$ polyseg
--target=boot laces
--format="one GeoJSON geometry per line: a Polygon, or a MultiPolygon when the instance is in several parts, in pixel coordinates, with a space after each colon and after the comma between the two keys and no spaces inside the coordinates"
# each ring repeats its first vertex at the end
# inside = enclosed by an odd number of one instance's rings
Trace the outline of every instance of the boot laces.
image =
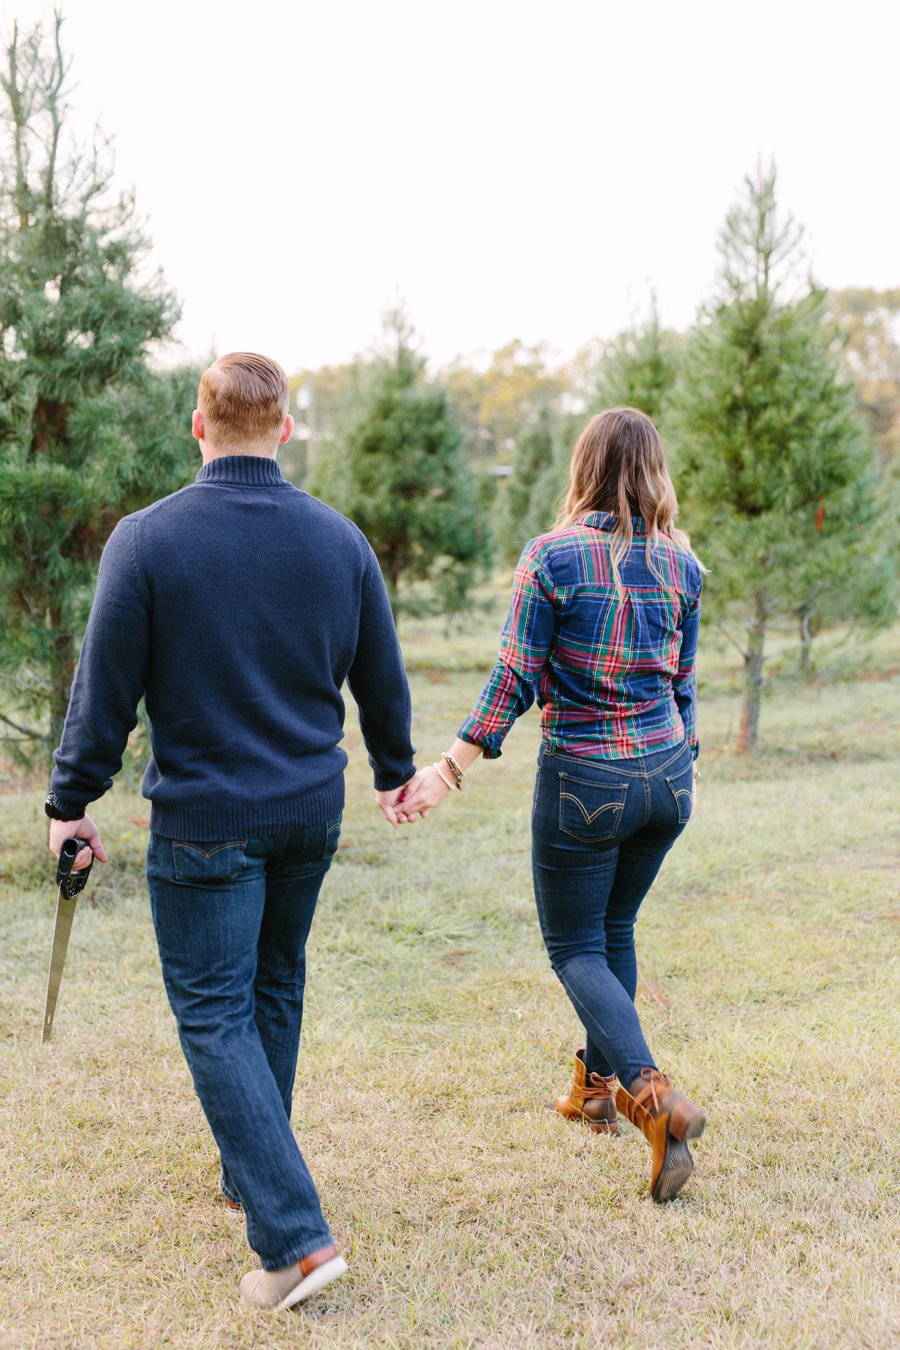
{"type": "Polygon", "coordinates": [[[596,1073],[591,1073],[587,1078],[584,1090],[584,1099],[611,1099],[614,1095],[612,1085],[615,1075],[608,1079],[596,1073]]]}
{"type": "Polygon", "coordinates": [[[640,1072],[640,1077],[648,1083],[652,1097],[654,1111],[659,1111],[659,1100],[657,1094],[657,1087],[665,1091],[671,1090],[672,1086],[671,1080],[657,1070],[646,1066],[640,1072]]]}

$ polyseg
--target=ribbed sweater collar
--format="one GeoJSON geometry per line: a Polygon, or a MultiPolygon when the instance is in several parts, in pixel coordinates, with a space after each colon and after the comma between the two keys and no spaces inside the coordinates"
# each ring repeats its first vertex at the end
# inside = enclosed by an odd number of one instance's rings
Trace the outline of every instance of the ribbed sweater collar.
{"type": "Polygon", "coordinates": [[[287,481],[283,476],[277,463],[274,458],[250,455],[227,455],[212,460],[201,467],[196,479],[196,483],[217,483],[239,486],[263,486],[286,485],[287,481]]]}

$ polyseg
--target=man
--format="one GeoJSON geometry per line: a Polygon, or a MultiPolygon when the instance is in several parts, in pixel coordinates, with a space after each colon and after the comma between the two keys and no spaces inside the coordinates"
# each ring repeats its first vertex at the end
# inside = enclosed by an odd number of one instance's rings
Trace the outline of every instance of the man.
{"type": "MultiPolygon", "coordinates": [[[[248,1238],[263,1267],[243,1277],[240,1292],[255,1307],[292,1307],[345,1271],[289,1122],[303,1003],[306,942],[321,885],[337,847],[344,799],[341,688],[346,679],[358,705],[379,805],[392,826],[398,824],[394,804],[413,775],[409,689],[381,572],[366,539],[348,520],[287,482],[276,465],[276,449],[292,435],[287,378],[275,361],[252,353],[232,353],[217,360],[202,376],[192,428],[204,460],[195,483],[120,521],[107,543],[47,802],[51,849],[57,856],[66,837],[81,836],[101,863],[108,859],[87,807],[111,786],[143,695],[150,720],[152,753],[142,789],[152,803],[147,875],[164,981],[192,1079],[221,1154],[221,1188],[231,1207],[245,1211],[248,1238]]],[[[87,848],[74,861],[78,869],[91,859],[87,848]]]]}

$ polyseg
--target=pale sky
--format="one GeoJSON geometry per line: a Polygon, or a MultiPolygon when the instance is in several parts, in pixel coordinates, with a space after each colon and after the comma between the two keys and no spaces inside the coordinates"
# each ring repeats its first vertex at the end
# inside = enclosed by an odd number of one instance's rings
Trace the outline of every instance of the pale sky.
{"type": "MultiPolygon", "coordinates": [[[[118,181],[135,187],[157,261],[185,304],[179,334],[186,356],[253,348],[277,357],[288,370],[342,361],[371,344],[386,304],[402,293],[432,361],[498,346],[512,337],[547,342],[563,357],[594,336],[609,337],[645,310],[652,285],[665,323],[684,328],[712,286],[721,221],[760,154],[778,161],[781,203],[805,225],[812,269],[824,285],[900,285],[900,190],[897,178],[898,7],[884,3],[707,2],[619,4],[523,0],[383,0],[379,3],[171,0],[131,6],[104,0],[68,0],[65,37],[74,59],[74,111],[86,128],[98,118],[116,140],[118,181]]],[[[31,0],[0,0],[1,30],[49,11],[31,0]]]]}

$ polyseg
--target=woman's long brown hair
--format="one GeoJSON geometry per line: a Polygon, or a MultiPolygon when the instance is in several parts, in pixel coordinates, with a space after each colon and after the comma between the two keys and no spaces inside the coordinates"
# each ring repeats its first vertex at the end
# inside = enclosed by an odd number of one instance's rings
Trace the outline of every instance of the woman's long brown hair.
{"type": "Polygon", "coordinates": [[[611,562],[617,590],[621,586],[619,566],[634,540],[632,516],[643,517],[647,528],[647,562],[655,573],[653,554],[662,535],[693,556],[705,572],[691,547],[689,536],[675,525],[678,513],[677,497],[668,469],[665,446],[652,419],[633,407],[621,406],[597,414],[583,430],[575,446],[570,465],[569,485],[562,511],[553,529],[565,528],[587,513],[602,510],[618,517],[612,536],[611,562]]]}

